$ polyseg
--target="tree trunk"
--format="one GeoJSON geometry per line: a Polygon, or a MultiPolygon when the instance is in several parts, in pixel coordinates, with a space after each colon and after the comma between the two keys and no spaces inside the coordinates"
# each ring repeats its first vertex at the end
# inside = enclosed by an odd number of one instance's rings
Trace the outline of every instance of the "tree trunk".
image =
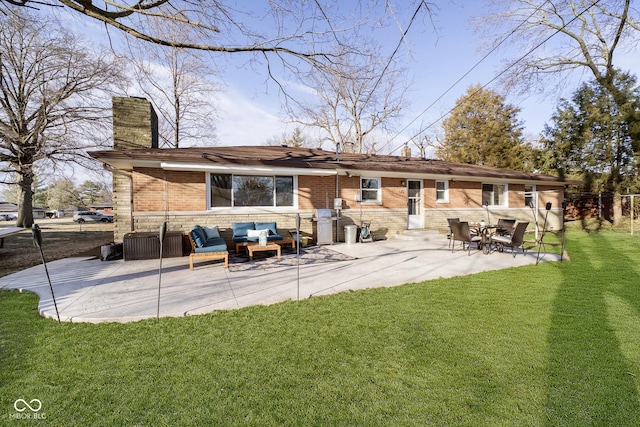
{"type": "Polygon", "coordinates": [[[33,174],[31,170],[20,173],[18,182],[19,190],[18,212],[17,223],[18,227],[30,228],[33,224],[33,201],[32,203],[33,195],[33,174]]]}
{"type": "Polygon", "coordinates": [[[617,190],[614,194],[613,199],[613,222],[614,226],[618,226],[621,225],[622,221],[622,199],[621,195],[617,190]]]}

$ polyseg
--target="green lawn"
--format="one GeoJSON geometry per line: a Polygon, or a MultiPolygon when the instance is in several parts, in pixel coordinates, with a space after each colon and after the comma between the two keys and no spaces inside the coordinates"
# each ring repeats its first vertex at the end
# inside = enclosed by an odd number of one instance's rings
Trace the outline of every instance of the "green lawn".
{"type": "Polygon", "coordinates": [[[47,425],[62,426],[316,425],[321,426],[401,425],[474,426],[638,426],[640,415],[640,237],[610,231],[590,234],[572,231],[566,241],[572,262],[550,263],[384,289],[369,290],[187,318],[152,320],[129,324],[62,324],[38,318],[35,295],[0,291],[0,425],[22,425],[13,406],[16,399],[40,399],[47,425]]]}

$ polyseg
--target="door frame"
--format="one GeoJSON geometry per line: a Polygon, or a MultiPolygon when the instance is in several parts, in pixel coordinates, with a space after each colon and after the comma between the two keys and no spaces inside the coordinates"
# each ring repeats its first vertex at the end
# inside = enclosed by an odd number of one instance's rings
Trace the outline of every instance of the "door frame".
{"type": "Polygon", "coordinates": [[[424,187],[424,183],[422,179],[407,179],[406,182],[407,213],[407,229],[419,229],[424,228],[424,206],[423,199],[424,187]],[[409,188],[411,182],[419,182],[419,190],[418,197],[410,197],[409,188]],[[417,199],[419,204],[419,215],[410,215],[409,212],[411,201],[417,199]]]}

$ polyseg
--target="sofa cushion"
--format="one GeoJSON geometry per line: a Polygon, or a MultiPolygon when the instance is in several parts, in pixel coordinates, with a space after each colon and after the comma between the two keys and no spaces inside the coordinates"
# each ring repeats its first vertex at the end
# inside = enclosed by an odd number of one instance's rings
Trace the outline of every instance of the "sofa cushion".
{"type": "Polygon", "coordinates": [[[207,245],[203,247],[196,247],[193,251],[197,253],[210,252],[222,252],[227,251],[227,247],[225,242],[224,244],[224,240],[220,239],[222,241],[215,244],[207,245]]]}
{"type": "Polygon", "coordinates": [[[219,231],[217,226],[212,226],[214,227],[202,227],[202,229],[203,229],[207,239],[217,238],[221,238],[220,237],[219,231]]]}
{"type": "Polygon", "coordinates": [[[252,222],[234,222],[232,223],[233,235],[235,237],[246,237],[247,235],[247,230],[254,230],[255,228],[254,223],[252,222]]]}
{"type": "Polygon", "coordinates": [[[198,247],[202,247],[204,246],[206,241],[206,237],[203,236],[204,232],[199,231],[196,225],[190,232],[192,238],[197,248],[198,247]]]}
{"type": "Polygon", "coordinates": [[[255,225],[255,229],[268,229],[269,231],[269,235],[278,235],[276,222],[256,222],[255,225]]]}
{"type": "Polygon", "coordinates": [[[194,228],[203,242],[206,241],[207,237],[205,231],[203,227],[199,225],[195,225],[194,228]]]}

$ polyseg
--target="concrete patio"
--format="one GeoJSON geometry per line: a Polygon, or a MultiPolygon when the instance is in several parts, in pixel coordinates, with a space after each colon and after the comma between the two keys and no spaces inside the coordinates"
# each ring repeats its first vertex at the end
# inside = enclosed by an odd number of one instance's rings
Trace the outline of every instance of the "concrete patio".
{"type": "MultiPolygon", "coordinates": [[[[300,299],[352,290],[394,286],[443,277],[450,277],[531,264],[535,264],[537,252],[529,251],[524,256],[520,253],[514,258],[509,251],[488,254],[472,249],[470,257],[461,248],[452,253],[444,236],[436,235],[427,239],[409,240],[394,239],[372,243],[336,244],[326,248],[356,258],[350,260],[274,268],[266,270],[229,271],[219,262],[197,263],[191,272],[188,257],[164,259],[162,265],[160,305],[160,317],[185,316],[300,299]]],[[[86,258],[70,258],[47,263],[61,320],[75,322],[127,322],[156,317],[158,304],[159,260],[129,261],[104,261],[86,258]]],[[[16,289],[33,292],[40,296],[39,311],[43,317],[57,318],[44,267],[40,265],[11,275],[0,278],[0,289],[16,289]]],[[[541,261],[559,261],[559,256],[545,253],[541,261]]]]}

